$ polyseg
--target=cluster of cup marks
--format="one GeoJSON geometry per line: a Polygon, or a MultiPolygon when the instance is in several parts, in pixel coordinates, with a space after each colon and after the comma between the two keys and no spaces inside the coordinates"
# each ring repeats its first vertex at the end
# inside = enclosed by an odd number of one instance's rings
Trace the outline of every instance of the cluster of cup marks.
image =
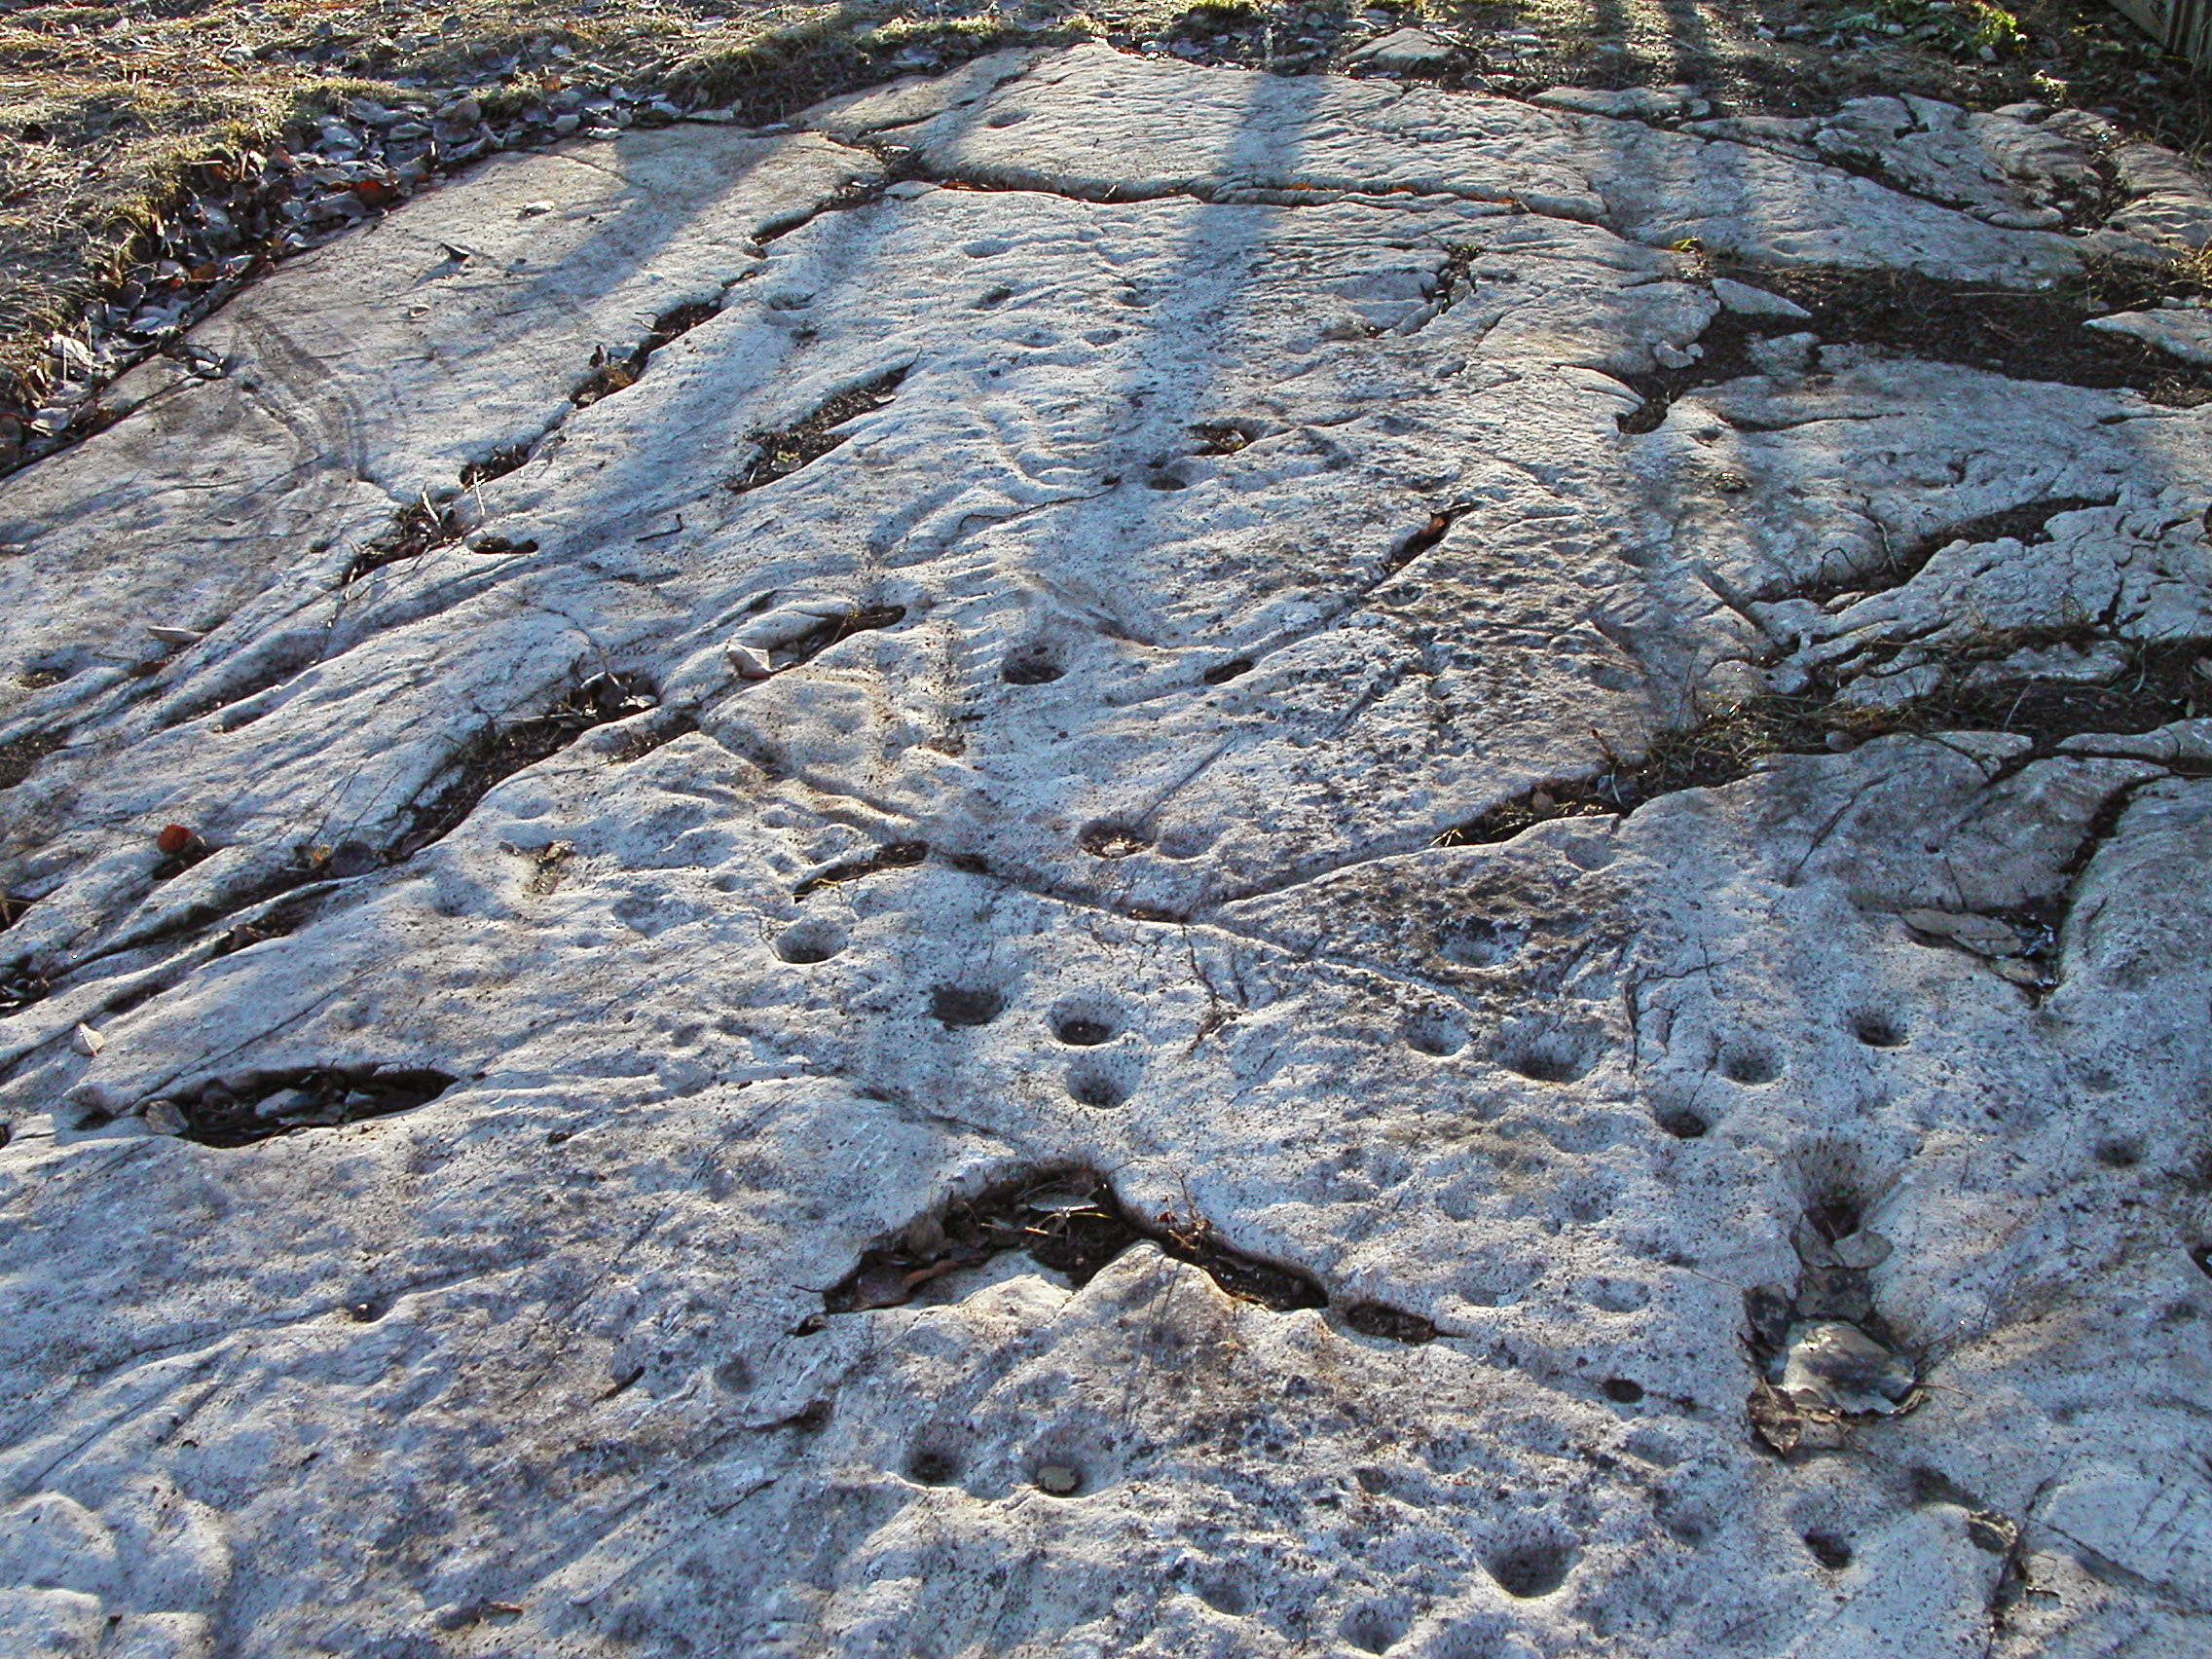
{"type": "MultiPolygon", "coordinates": [[[[1070,1049],[1102,1051],[1080,1054],[1066,1073],[1068,1093],[1079,1105],[1104,1110],[1122,1106],[1135,1088],[1135,1056],[1107,1050],[1124,1030],[1120,1014],[1105,999],[1081,996],[1061,1002],[1049,1012],[1048,1019],[1054,1041],[1070,1049]]],[[[930,993],[930,1014],[948,1029],[979,1027],[995,1020],[1006,1009],[1006,997],[997,990],[940,982],[930,993]]],[[[801,919],[782,931],[773,945],[778,958],[793,965],[811,966],[827,962],[844,949],[849,940],[845,927],[830,917],[801,919]]]]}

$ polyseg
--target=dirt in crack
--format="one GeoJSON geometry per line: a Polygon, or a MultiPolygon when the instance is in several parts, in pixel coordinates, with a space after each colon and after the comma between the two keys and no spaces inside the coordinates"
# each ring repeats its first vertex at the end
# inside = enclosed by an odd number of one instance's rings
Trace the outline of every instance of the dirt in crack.
{"type": "Polygon", "coordinates": [[[228,1083],[215,1079],[146,1102],[140,1114],[154,1129],[216,1147],[238,1148],[305,1128],[330,1126],[410,1110],[433,1100],[456,1083],[454,1076],[426,1068],[386,1068],[370,1065],[297,1068],[257,1073],[228,1083]]]}
{"type": "Polygon", "coordinates": [[[1694,725],[1661,734],[1639,760],[1618,759],[1595,776],[1550,781],[1439,835],[1436,846],[1490,844],[1509,839],[1535,824],[1559,817],[1629,814],[1647,801],[1687,789],[1715,787],[1741,780],[1769,756],[1843,753],[1875,736],[1969,731],[2007,732],[2030,737],[2031,747],[2010,767],[2057,755],[2061,740],[2085,734],[2137,734],[2212,712],[2212,682],[2197,670],[2212,641],[2185,640],[2134,645],[2126,665],[2103,683],[2026,676],[1969,681],[1969,672],[2026,648],[2092,643],[2095,630],[1998,632],[1949,653],[1947,682],[1927,695],[1883,708],[1842,700],[1833,684],[1821,683],[1802,696],[1762,695],[1714,711],[1694,725]]]}
{"type": "Polygon", "coordinates": [[[1862,345],[1899,356],[1977,368],[2025,381],[2055,382],[2091,388],[2134,388],[2156,403],[2187,407],[2212,401],[2212,370],[2190,366],[2131,337],[2084,328],[2086,320],[2115,312],[2156,308],[2165,298],[2202,299],[2209,290],[2183,267],[2132,261],[2102,261],[2080,277],[2044,289],[2012,289],[1935,279],[1907,272],[1764,268],[1700,255],[1699,275],[1733,277],[1791,300],[1810,313],[1809,319],[1749,318],[1723,310],[1698,339],[1696,360],[1625,380],[1642,397],[1641,407],[1618,418],[1624,433],[1655,430],[1673,402],[1699,387],[1766,372],[1751,354],[1761,339],[1803,333],[1825,346],[1862,345]]]}
{"type": "Polygon", "coordinates": [[[27,957],[20,957],[9,963],[0,964],[0,1017],[11,1015],[44,999],[53,989],[52,979],[27,957]]]}
{"type": "Polygon", "coordinates": [[[459,540],[463,533],[462,523],[453,508],[433,505],[425,495],[400,512],[391,526],[368,542],[350,562],[342,579],[344,584],[352,584],[381,568],[415,558],[437,547],[449,545],[459,540]]]}
{"type": "MultiPolygon", "coordinates": [[[[653,353],[719,313],[720,301],[697,301],[683,304],[661,315],[633,350],[621,358],[610,355],[603,349],[595,350],[587,375],[571,392],[571,402],[581,408],[636,385],[653,353]]],[[[463,474],[464,485],[476,481],[463,474]]],[[[498,476],[495,471],[483,475],[498,476]]]]}
{"type": "MultiPolygon", "coordinates": [[[[825,1293],[825,1314],[839,1314],[902,1305],[939,1278],[1016,1249],[1081,1286],[1138,1241],[1150,1239],[1169,1258],[1198,1266],[1227,1295],[1279,1311],[1329,1307],[1322,1286],[1303,1272],[1244,1254],[1224,1243],[1202,1216],[1165,1211],[1148,1218],[1125,1209],[1103,1175],[1084,1166],[1045,1166],[917,1219],[897,1235],[865,1251],[857,1267],[825,1293]]],[[[1427,1319],[1379,1303],[1364,1300],[1341,1309],[1342,1322],[1360,1334],[1412,1343],[1429,1342],[1439,1333],[1427,1319]]],[[[820,1329],[823,1315],[815,1315],[801,1330],[820,1329]]]]}
{"type": "Polygon", "coordinates": [[[783,640],[770,648],[770,665],[778,672],[802,664],[838,642],[861,633],[894,627],[905,618],[906,610],[903,606],[882,606],[824,613],[812,628],[783,640]]]}
{"type": "Polygon", "coordinates": [[[28,733],[0,743],[0,790],[10,789],[20,783],[44,757],[64,746],[67,738],[66,731],[55,730],[28,733]]]}
{"type": "Polygon", "coordinates": [[[384,857],[386,862],[398,863],[444,837],[464,821],[487,793],[506,778],[567,747],[586,730],[657,708],[655,689],[642,676],[602,672],[583,682],[541,715],[508,725],[490,724],[463,744],[447,767],[440,785],[410,808],[408,826],[384,857]]]}
{"type": "Polygon", "coordinates": [[[1800,1265],[1795,1286],[1771,1282],[1744,1293],[1745,1344],[1758,1373],[1747,1405],[1751,1427],[1764,1445],[1782,1456],[1839,1449],[1858,1426],[1911,1413],[1925,1397],[1916,1361],[1901,1346],[1875,1305],[1872,1272],[1893,1254],[1891,1240],[1862,1224],[1860,1201],[1846,1184],[1828,1184],[1813,1194],[1790,1237],[1800,1265]]]}
{"type": "Polygon", "coordinates": [[[1890,591],[1910,581],[1944,548],[1958,541],[1979,544],[2012,537],[2029,546],[2050,542],[2049,521],[2061,513],[2113,505],[2118,498],[2052,497],[2041,498],[1931,532],[1886,557],[1879,565],[1842,576],[1801,584],[1787,595],[1825,606],[1842,597],[1890,591]]]}
{"type": "Polygon", "coordinates": [[[1393,548],[1384,566],[1385,573],[1395,573],[1405,569],[1440,542],[1457,519],[1470,509],[1463,503],[1455,503],[1432,513],[1422,526],[1402,538],[1393,548]]]}
{"type": "Polygon", "coordinates": [[[787,477],[841,446],[851,434],[838,429],[859,416],[889,404],[908,370],[901,366],[833,396],[796,424],[778,429],[757,429],[749,435],[760,451],[744,472],[730,482],[727,488],[737,493],[746,493],[787,477]]]}
{"type": "Polygon", "coordinates": [[[857,880],[887,870],[913,867],[923,863],[930,852],[930,844],[922,839],[889,843],[864,858],[839,863],[803,881],[793,892],[794,899],[801,900],[828,887],[857,880]]]}

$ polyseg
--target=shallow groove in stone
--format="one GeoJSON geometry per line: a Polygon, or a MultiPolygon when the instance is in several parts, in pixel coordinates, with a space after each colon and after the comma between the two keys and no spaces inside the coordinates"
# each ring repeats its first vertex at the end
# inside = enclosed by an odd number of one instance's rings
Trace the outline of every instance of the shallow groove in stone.
{"type": "Polygon", "coordinates": [[[926,860],[931,850],[927,841],[917,839],[891,843],[863,858],[841,862],[801,882],[793,891],[793,899],[802,900],[828,887],[859,880],[887,870],[915,867],[926,860]]]}
{"type": "Polygon", "coordinates": [[[464,743],[446,767],[443,782],[409,808],[407,826],[384,855],[385,862],[399,863],[443,838],[467,818],[481,798],[504,779],[567,747],[589,728],[643,713],[657,705],[651,684],[638,675],[604,673],[591,677],[540,715],[510,725],[490,724],[464,743]]]}
{"type": "Polygon", "coordinates": [[[464,527],[450,507],[432,505],[426,495],[400,510],[391,525],[362,547],[348,564],[340,585],[350,585],[380,569],[418,557],[435,548],[450,545],[459,540],[464,527]]]}
{"type": "Polygon", "coordinates": [[[852,434],[840,429],[847,422],[890,403],[908,370],[903,366],[878,375],[830,398],[805,417],[785,427],[756,429],[750,436],[760,453],[727,487],[734,493],[745,494],[790,476],[841,446],[852,434]]]}
{"type": "MultiPolygon", "coordinates": [[[[582,408],[638,384],[651,357],[666,346],[719,313],[722,308],[721,300],[685,302],[659,316],[632,352],[618,359],[596,353],[589,372],[570,393],[570,403],[582,408]]],[[[521,465],[529,452],[509,450],[464,469],[461,479],[464,487],[521,465]]]]}

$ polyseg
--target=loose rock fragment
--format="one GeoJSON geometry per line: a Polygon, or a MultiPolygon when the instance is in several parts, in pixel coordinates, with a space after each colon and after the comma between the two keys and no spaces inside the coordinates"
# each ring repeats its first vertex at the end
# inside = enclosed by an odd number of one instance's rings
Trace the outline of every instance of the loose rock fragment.
{"type": "Polygon", "coordinates": [[[1073,1466],[1057,1463],[1048,1463],[1039,1466],[1035,1471],[1034,1482],[1041,1491],[1055,1496],[1070,1496],[1081,1488],[1081,1475],[1073,1466]]]}
{"type": "Polygon", "coordinates": [[[1399,71],[1431,70],[1450,63],[1456,50],[1451,44],[1427,30],[1416,27],[1396,29],[1354,51],[1346,60],[1350,65],[1399,71]]]}
{"type": "Polygon", "coordinates": [[[1785,297],[1735,279],[1715,276],[1712,283],[1714,293],[1729,311],[1748,316],[1810,320],[1812,313],[1803,307],[1785,297]]]}
{"type": "Polygon", "coordinates": [[[2026,941],[2012,926],[1997,918],[1976,914],[1919,908],[1900,911],[1900,919],[1917,932],[1948,940],[1976,954],[1992,957],[2017,956],[2026,948],[2026,941]]]}
{"type": "Polygon", "coordinates": [[[1839,1321],[1812,1321],[1793,1327],[1787,1339],[1782,1389],[1800,1406],[1847,1415],[1893,1415],[1916,1385],[1913,1364],[1851,1324],[1839,1321]]]}

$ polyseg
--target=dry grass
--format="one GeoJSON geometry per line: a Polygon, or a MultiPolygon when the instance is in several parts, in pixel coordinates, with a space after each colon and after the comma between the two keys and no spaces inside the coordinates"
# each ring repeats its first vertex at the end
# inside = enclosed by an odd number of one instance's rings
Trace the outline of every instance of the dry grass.
{"type": "Polygon", "coordinates": [[[352,96],[479,87],[490,109],[532,101],[554,76],[586,85],[664,86],[751,55],[796,57],[827,37],[861,37],[893,21],[894,6],[762,4],[752,0],[470,0],[429,14],[402,4],[350,5],[323,0],[236,4],[213,0],[128,0],[122,5],[33,4],[0,16],[0,372],[38,374],[45,336],[69,324],[129,258],[142,229],[167,209],[192,163],[280,143],[285,132],[352,96]]]}

